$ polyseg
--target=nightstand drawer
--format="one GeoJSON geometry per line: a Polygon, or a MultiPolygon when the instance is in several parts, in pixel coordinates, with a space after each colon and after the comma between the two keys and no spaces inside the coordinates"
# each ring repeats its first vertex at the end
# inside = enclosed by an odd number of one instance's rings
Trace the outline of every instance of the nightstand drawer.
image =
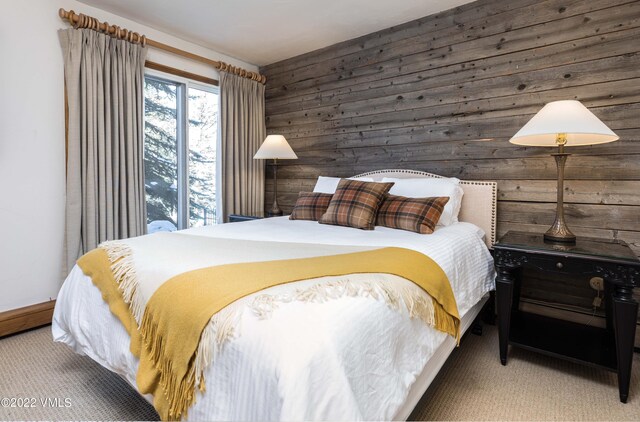
{"type": "Polygon", "coordinates": [[[542,271],[551,272],[571,274],[583,274],[588,275],[590,274],[597,275],[597,265],[592,261],[566,257],[550,256],[543,255],[529,254],[523,266],[529,266],[534,267],[542,271]]]}

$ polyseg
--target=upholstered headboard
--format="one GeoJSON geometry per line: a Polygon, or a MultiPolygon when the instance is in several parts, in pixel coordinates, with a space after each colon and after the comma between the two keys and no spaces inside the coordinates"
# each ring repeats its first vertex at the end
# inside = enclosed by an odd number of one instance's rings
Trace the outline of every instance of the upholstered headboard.
{"type": "MultiPolygon", "coordinates": [[[[459,216],[460,221],[472,223],[479,227],[486,233],[485,240],[488,247],[492,248],[496,240],[496,225],[497,183],[489,181],[469,181],[461,180],[460,185],[464,192],[462,203],[459,216]]],[[[360,174],[353,177],[372,177],[374,181],[378,181],[385,177],[398,178],[442,178],[443,176],[425,172],[410,170],[403,170],[394,169],[390,170],[381,170],[360,174]]]]}

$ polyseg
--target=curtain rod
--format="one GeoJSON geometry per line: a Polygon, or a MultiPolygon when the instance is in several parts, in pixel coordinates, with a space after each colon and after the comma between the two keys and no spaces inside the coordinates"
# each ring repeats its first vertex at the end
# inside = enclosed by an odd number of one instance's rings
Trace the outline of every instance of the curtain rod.
{"type": "Polygon", "coordinates": [[[148,38],[135,32],[120,27],[116,25],[111,25],[107,22],[101,22],[95,18],[82,14],[76,14],[73,10],[67,11],[60,7],[59,15],[62,19],[66,19],[75,28],[85,28],[104,33],[117,38],[126,40],[132,43],[146,45],[184,57],[210,65],[218,70],[227,72],[265,84],[266,82],[266,76],[234,66],[221,61],[212,60],[171,46],[148,38]]]}

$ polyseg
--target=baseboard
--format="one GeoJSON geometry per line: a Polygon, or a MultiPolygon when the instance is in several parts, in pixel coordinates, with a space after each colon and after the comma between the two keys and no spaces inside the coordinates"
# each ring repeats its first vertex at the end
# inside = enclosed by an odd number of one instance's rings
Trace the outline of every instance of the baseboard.
{"type": "Polygon", "coordinates": [[[55,300],[50,301],[21,308],[0,313],[0,337],[12,334],[51,323],[55,304],[55,300]]]}

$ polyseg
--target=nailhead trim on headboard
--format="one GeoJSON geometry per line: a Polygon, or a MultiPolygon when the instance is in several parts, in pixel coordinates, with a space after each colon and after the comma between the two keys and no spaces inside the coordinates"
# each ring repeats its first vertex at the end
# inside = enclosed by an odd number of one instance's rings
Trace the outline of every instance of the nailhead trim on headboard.
{"type": "MultiPolygon", "coordinates": [[[[490,207],[491,205],[491,217],[489,238],[488,247],[492,247],[496,243],[497,199],[497,183],[492,181],[474,181],[460,180],[460,184],[463,185],[490,186],[492,191],[490,207]]],[[[387,169],[383,170],[378,170],[360,174],[353,177],[387,176],[392,178],[394,174],[407,174],[425,177],[436,178],[445,178],[445,176],[415,170],[399,169],[387,169]]]]}

